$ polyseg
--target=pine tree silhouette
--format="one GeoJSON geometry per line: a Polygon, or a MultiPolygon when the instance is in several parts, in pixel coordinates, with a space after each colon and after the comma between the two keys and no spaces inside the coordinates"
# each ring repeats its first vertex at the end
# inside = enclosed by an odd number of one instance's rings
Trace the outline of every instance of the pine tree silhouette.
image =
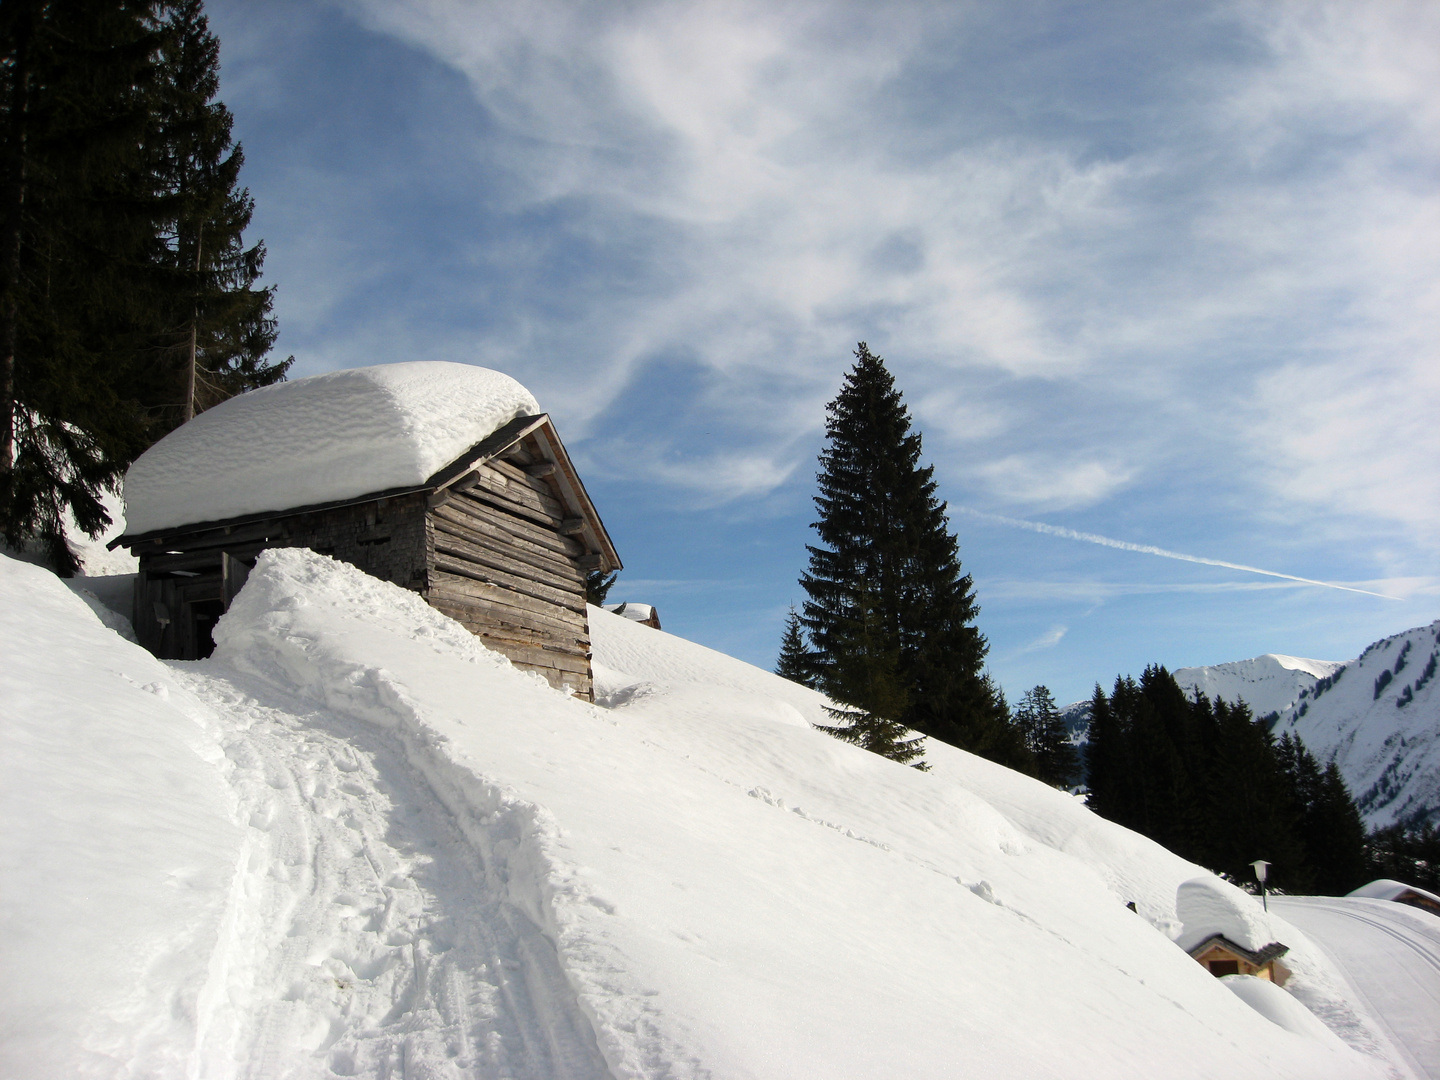
{"type": "Polygon", "coordinates": [[[827,444],[820,457],[817,544],[808,546],[810,565],[800,581],[807,594],[800,620],[811,644],[815,685],[844,706],[1006,762],[1024,760],[1025,749],[1002,697],[983,672],[987,643],[974,625],[977,610],[971,578],[961,570],[956,539],[948,530],[944,503],[937,499],[932,467],[920,465],[921,441],[885,363],[860,342],[840,392],[827,408],[827,444]]]}

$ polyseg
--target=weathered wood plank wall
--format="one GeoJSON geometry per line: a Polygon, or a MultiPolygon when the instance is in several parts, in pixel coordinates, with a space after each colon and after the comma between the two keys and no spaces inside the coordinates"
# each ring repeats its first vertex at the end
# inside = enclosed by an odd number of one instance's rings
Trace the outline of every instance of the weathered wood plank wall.
{"type": "Polygon", "coordinates": [[[585,548],[565,532],[571,520],[546,477],[532,475],[523,468],[529,455],[522,450],[511,461],[491,460],[427,513],[429,580],[426,596],[431,604],[457,620],[519,666],[542,673],[551,684],[587,698],[593,697],[585,586],[585,548]]]}

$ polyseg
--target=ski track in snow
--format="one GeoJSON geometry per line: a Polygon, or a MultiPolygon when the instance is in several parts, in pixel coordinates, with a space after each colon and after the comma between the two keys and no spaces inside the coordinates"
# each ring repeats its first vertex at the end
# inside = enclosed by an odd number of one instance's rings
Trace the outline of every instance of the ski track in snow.
{"type": "Polygon", "coordinates": [[[171,665],[182,683],[231,720],[224,741],[231,779],[250,831],[237,880],[229,947],[221,950],[225,1002],[211,1006],[206,1043],[235,1063],[232,1076],[249,1080],[359,1075],[368,1077],[599,1080],[610,1076],[550,942],[528,918],[502,897],[503,884],[490,879],[480,857],[391,734],[285,697],[256,680],[204,663],[171,665]]]}
{"type": "Polygon", "coordinates": [[[1395,1049],[1394,1057],[1405,1062],[1415,1077],[1440,1080],[1440,919],[1389,902],[1317,897],[1291,897],[1274,899],[1279,911],[1322,947],[1349,983],[1355,997],[1364,1003],[1395,1049]]]}

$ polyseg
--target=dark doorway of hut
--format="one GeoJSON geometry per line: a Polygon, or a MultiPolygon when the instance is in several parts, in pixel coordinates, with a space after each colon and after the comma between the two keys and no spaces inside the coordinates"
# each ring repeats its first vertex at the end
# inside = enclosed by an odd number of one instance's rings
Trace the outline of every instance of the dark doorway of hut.
{"type": "Polygon", "coordinates": [[[168,553],[159,557],[160,567],[142,567],[135,584],[135,628],[139,642],[161,659],[193,660],[209,657],[215,649],[214,631],[217,623],[243,585],[251,566],[222,550],[197,554],[168,553]]]}

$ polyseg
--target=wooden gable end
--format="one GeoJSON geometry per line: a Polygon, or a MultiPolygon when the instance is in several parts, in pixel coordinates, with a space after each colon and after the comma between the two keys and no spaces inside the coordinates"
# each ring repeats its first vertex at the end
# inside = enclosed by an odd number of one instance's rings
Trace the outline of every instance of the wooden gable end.
{"type": "Polygon", "coordinates": [[[519,667],[542,674],[553,686],[593,700],[585,582],[590,571],[619,569],[620,561],[548,417],[521,418],[477,448],[470,463],[463,458],[448,469],[429,497],[426,540],[430,567],[425,595],[432,605],[458,621],[519,667]]]}

